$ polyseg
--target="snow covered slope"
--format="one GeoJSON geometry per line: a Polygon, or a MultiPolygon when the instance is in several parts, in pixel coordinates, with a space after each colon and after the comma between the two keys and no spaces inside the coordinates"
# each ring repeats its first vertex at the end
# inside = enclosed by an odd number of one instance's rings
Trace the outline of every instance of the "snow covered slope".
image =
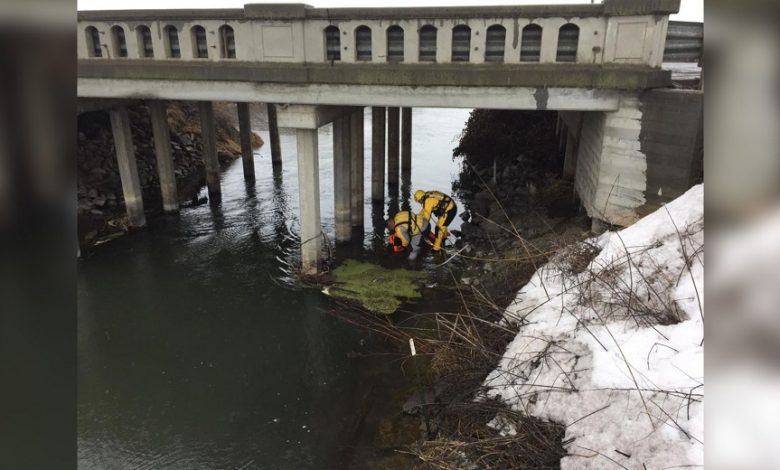
{"type": "MultiPolygon", "coordinates": [[[[703,185],[698,185],[671,203],[620,232],[610,232],[562,252],[536,272],[505,313],[505,320],[523,323],[516,337],[508,347],[501,364],[485,380],[488,395],[500,397],[516,410],[566,425],[567,456],[562,461],[562,468],[606,468],[655,469],[703,465],[703,185]]],[[[500,428],[503,421],[500,416],[493,423],[500,428]]],[[[515,430],[503,427],[502,432],[512,434],[515,430]]]]}

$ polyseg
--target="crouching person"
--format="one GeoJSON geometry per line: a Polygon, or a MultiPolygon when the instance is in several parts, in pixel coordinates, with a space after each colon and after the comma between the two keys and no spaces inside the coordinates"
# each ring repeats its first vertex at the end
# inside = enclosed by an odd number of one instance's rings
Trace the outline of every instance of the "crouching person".
{"type": "Polygon", "coordinates": [[[391,218],[386,221],[386,225],[390,233],[389,241],[395,253],[409,252],[408,259],[415,260],[419,254],[420,248],[423,242],[423,237],[427,237],[430,231],[430,224],[419,214],[415,214],[411,211],[400,211],[391,218]]]}

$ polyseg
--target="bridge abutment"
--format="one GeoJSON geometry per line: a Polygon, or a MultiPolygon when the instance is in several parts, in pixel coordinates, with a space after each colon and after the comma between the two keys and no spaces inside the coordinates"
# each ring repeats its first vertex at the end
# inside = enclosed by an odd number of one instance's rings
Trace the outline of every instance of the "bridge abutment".
{"type": "Polygon", "coordinates": [[[141,227],[146,224],[140,180],[138,174],[135,152],[132,138],[129,115],[125,106],[110,110],[110,118],[115,149],[125,205],[130,226],[141,227]]]}
{"type": "Polygon", "coordinates": [[[155,152],[161,191],[163,208],[164,212],[169,213],[177,212],[179,209],[178,194],[171,148],[170,132],[168,126],[165,102],[156,100],[148,102],[153,133],[155,152]]]}

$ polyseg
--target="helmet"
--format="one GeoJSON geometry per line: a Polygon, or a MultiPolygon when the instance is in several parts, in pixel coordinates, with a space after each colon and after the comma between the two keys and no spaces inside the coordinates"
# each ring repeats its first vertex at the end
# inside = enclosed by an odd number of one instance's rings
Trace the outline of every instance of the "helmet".
{"type": "Polygon", "coordinates": [[[414,198],[417,202],[421,201],[425,193],[421,190],[416,190],[414,194],[414,198]]]}

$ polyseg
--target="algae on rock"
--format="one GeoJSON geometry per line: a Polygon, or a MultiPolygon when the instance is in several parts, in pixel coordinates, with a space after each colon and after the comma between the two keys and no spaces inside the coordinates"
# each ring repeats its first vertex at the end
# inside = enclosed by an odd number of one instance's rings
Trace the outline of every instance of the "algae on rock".
{"type": "Polygon", "coordinates": [[[426,276],[423,272],[400,269],[389,269],[374,264],[351,260],[347,260],[332,272],[336,283],[328,289],[328,293],[333,296],[358,302],[367,309],[384,314],[393,314],[404,300],[421,298],[419,289],[426,276]]]}

